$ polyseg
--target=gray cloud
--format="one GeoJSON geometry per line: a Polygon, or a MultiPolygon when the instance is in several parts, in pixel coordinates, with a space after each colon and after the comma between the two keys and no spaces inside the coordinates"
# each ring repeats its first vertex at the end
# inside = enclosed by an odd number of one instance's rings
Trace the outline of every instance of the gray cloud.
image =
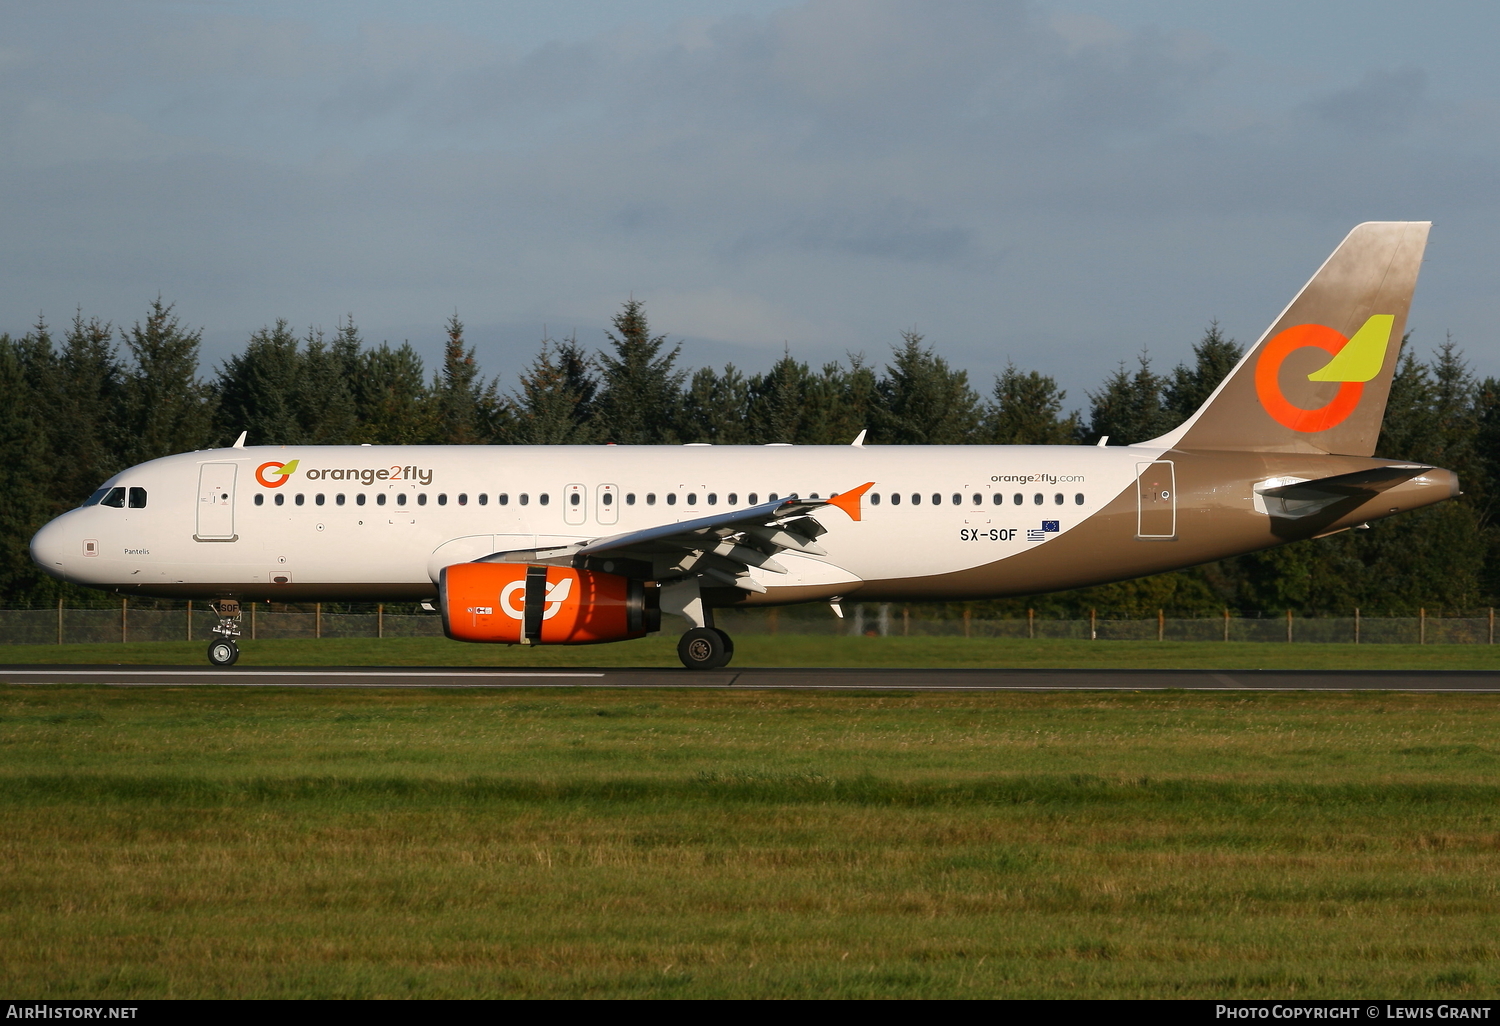
{"type": "MultiPolygon", "coordinates": [[[[956,362],[985,376],[1009,359],[1061,375],[1077,399],[1113,364],[1145,347],[1175,360],[1212,315],[1243,336],[1255,335],[1353,222],[1379,216],[1448,218],[1471,253],[1494,207],[1495,106],[1439,97],[1420,66],[1381,68],[1278,108],[1247,106],[1225,73],[1239,58],[1228,44],[1169,30],[1128,30],[1101,18],[1064,17],[1023,3],[812,0],[772,12],[516,49],[457,24],[362,23],[334,36],[315,24],[218,9],[69,5],[70,25],[29,12],[0,51],[0,290],[5,328],[22,329],[40,306],[59,319],[81,302],[87,311],[128,320],[160,289],[223,346],[276,317],[328,325],[348,311],[375,337],[400,337],[459,308],[497,370],[528,356],[541,325],[590,337],[628,293],[645,298],[660,328],[692,335],[691,361],[782,349],[825,360],[853,347],[881,356],[900,328],[916,323],[956,362]]],[[[1488,322],[1479,290],[1453,299],[1449,328],[1488,322]]]]}

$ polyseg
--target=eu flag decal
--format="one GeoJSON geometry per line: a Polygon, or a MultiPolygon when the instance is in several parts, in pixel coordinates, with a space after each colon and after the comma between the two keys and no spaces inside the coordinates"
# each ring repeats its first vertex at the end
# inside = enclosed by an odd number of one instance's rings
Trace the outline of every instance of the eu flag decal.
{"type": "Polygon", "coordinates": [[[1041,528],[1044,533],[1058,533],[1060,530],[1060,522],[1055,520],[1042,521],[1041,528]]]}

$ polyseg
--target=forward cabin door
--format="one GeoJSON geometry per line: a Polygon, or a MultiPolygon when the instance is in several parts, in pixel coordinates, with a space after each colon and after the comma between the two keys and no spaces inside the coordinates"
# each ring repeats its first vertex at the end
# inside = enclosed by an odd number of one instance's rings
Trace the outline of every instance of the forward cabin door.
{"type": "Polygon", "coordinates": [[[200,467],[195,540],[230,542],[236,540],[234,525],[234,502],[237,465],[233,463],[206,463],[200,467]]]}
{"type": "Polygon", "coordinates": [[[1169,540],[1175,537],[1176,503],[1175,470],[1173,461],[1157,461],[1148,463],[1138,463],[1137,495],[1138,501],[1138,520],[1137,539],[1169,540]]]}

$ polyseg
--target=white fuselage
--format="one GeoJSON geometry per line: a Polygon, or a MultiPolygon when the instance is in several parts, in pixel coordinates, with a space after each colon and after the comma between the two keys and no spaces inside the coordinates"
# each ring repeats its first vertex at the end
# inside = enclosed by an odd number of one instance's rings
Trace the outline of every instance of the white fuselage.
{"type": "Polygon", "coordinates": [[[691,446],[546,446],[259,447],[195,452],[154,460],[118,474],[104,486],[145,489],[145,508],[91,505],[64,514],[37,534],[33,555],[47,571],[76,583],[148,594],[287,596],[409,599],[432,596],[440,567],[497,552],[564,544],[688,520],[789,495],[823,498],[873,480],[858,523],[839,510],[820,513],[826,557],[786,552],[776,558],[788,572],[752,571],[769,592],[755,600],[807,599],[810,589],[831,594],[864,581],[923,577],[981,566],[1060,538],[1135,484],[1139,465],[1161,451],[1071,446],[819,447],[691,446]],[[257,469],[294,460],[296,470],[271,488],[257,469]]]}

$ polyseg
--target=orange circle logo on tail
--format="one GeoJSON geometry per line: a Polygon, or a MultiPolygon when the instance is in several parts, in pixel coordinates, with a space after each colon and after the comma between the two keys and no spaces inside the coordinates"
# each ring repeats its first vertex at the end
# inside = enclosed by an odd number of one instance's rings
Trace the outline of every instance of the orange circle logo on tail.
{"type": "Polygon", "coordinates": [[[1285,396],[1280,388],[1279,375],[1283,362],[1293,351],[1306,347],[1320,348],[1335,357],[1350,341],[1332,328],[1315,324],[1302,324],[1282,331],[1267,343],[1257,362],[1255,370],[1255,387],[1260,402],[1273,419],[1289,429],[1304,433],[1320,432],[1334,427],[1346,420],[1358,405],[1363,391],[1363,381],[1342,381],[1335,396],[1322,407],[1310,410],[1293,405],[1285,396]]]}

